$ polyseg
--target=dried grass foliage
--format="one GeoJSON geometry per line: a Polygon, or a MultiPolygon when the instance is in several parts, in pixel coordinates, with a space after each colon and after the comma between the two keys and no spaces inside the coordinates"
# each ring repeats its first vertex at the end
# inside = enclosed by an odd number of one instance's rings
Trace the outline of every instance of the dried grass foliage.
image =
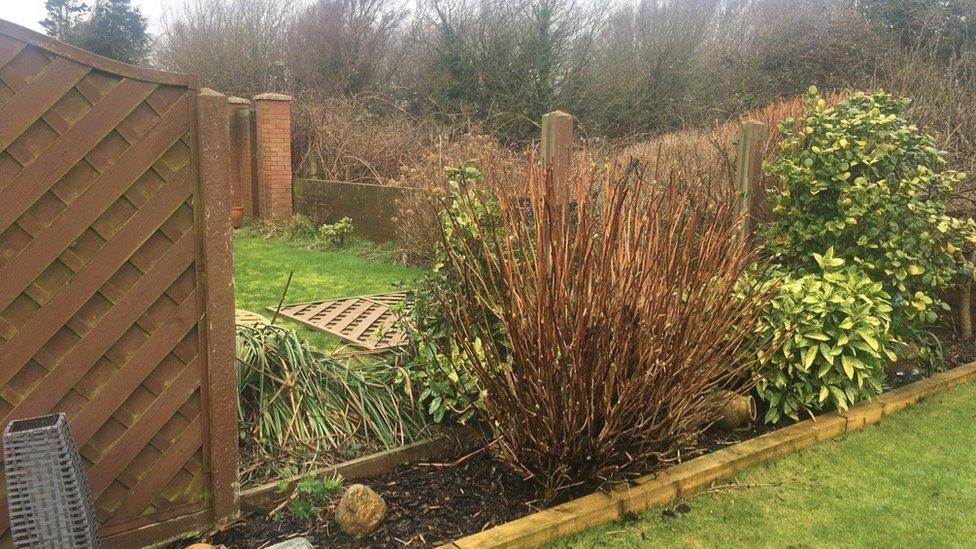
{"type": "Polygon", "coordinates": [[[294,102],[292,124],[293,163],[296,172],[306,176],[335,181],[386,184],[396,178],[402,166],[423,155],[431,142],[436,142],[447,129],[418,120],[404,112],[382,95],[362,95],[354,97],[304,95],[294,102]]]}
{"type": "Polygon", "coordinates": [[[501,145],[491,136],[475,133],[468,133],[455,140],[444,139],[429,147],[423,154],[411,159],[401,167],[399,176],[392,184],[409,189],[397,202],[396,235],[398,245],[409,263],[428,264],[433,260],[436,245],[440,238],[439,212],[442,205],[441,201],[449,190],[446,167],[461,165],[465,162],[473,162],[485,176],[485,185],[517,181],[524,171],[525,156],[501,145]]]}
{"type": "Polygon", "coordinates": [[[571,209],[552,202],[553,180],[538,168],[528,168],[523,188],[499,187],[493,194],[500,206],[500,222],[476,227],[475,249],[450,248],[448,264],[457,281],[457,290],[437,297],[447,314],[461,355],[487,391],[484,415],[497,430],[500,455],[533,477],[550,497],[580,483],[601,483],[645,472],[648,466],[671,462],[696,445],[698,437],[717,417],[716,389],[748,390],[753,353],[749,349],[749,329],[767,296],[749,290],[741,301],[732,297],[735,285],[756,254],[736,238],[738,223],[729,205],[719,205],[721,216],[704,210],[700,185],[678,185],[676,173],[596,169],[592,163],[576,171],[571,209]],[[507,341],[498,342],[481,314],[488,306],[509,335],[507,341]],[[474,257],[489,257],[485,269],[474,257]]]}
{"type": "MultiPolygon", "coordinates": [[[[802,95],[774,102],[763,108],[746,113],[732,120],[703,129],[694,128],[662,135],[650,140],[638,142],[625,147],[614,158],[616,162],[623,164],[636,161],[643,165],[656,166],[658,170],[680,172],[682,180],[702,183],[710,202],[731,202],[735,196],[734,181],[737,143],[741,133],[741,123],[748,120],[761,122],[766,126],[765,139],[761,144],[762,158],[773,163],[779,156],[778,144],[781,139],[776,127],[788,117],[802,118],[804,110],[802,95]]],[[[840,91],[825,94],[824,98],[830,104],[836,104],[844,100],[850,92],[840,91]]]]}

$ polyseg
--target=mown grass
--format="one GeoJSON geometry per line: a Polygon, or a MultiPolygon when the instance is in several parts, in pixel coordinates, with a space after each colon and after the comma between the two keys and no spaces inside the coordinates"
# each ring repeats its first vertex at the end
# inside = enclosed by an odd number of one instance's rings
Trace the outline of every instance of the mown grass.
{"type": "MultiPolygon", "coordinates": [[[[413,287],[423,274],[423,270],[377,261],[373,261],[347,253],[310,250],[281,239],[234,236],[234,256],[236,307],[272,317],[266,307],[277,305],[288,278],[289,272],[295,271],[284,302],[288,303],[387,292],[413,287]]],[[[329,353],[346,345],[336,337],[310,330],[296,323],[278,321],[282,324],[294,328],[315,347],[329,353]]]]}
{"type": "Polygon", "coordinates": [[[653,508],[634,520],[609,524],[554,543],[553,547],[969,547],[976,535],[976,384],[969,384],[929,399],[864,430],[851,433],[767,465],[752,468],[710,491],[663,507],[653,508]],[[683,502],[691,508],[686,514],[667,512],[683,502]]]}

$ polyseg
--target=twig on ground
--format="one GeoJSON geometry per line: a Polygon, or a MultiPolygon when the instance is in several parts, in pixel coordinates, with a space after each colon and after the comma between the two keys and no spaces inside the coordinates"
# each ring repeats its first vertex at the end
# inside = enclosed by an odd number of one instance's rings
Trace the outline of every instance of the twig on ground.
{"type": "Polygon", "coordinates": [[[463,463],[469,459],[491,447],[496,442],[493,441],[459,458],[453,462],[447,463],[421,463],[418,465],[438,468],[446,468],[455,467],[463,463]]]}
{"type": "Polygon", "coordinates": [[[757,488],[774,487],[782,485],[782,480],[770,483],[731,483],[713,486],[706,490],[706,493],[730,490],[735,489],[750,489],[757,488]]]}
{"type": "Polygon", "coordinates": [[[274,314],[270,322],[273,326],[278,317],[284,301],[294,273],[293,269],[290,272],[279,301],[274,314]]]}

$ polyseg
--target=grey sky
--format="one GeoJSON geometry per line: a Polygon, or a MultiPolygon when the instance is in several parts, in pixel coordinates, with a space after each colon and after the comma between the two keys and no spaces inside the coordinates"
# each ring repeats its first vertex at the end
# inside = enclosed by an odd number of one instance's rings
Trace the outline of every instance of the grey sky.
{"type": "MultiPolygon", "coordinates": [[[[43,32],[38,22],[45,17],[44,0],[0,0],[0,18],[4,19],[29,28],[43,32]]],[[[132,0],[132,4],[140,9],[142,13],[149,21],[150,31],[157,29],[159,25],[159,19],[164,6],[175,5],[179,0],[132,0]]]]}

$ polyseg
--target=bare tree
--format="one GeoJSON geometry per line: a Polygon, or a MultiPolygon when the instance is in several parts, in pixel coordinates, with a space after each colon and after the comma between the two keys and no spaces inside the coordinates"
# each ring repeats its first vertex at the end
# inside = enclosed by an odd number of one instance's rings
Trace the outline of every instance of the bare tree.
{"type": "Polygon", "coordinates": [[[390,51],[397,38],[400,27],[407,15],[407,9],[398,0],[318,0],[300,12],[289,25],[286,44],[286,62],[295,88],[326,95],[352,95],[366,91],[377,91],[386,89],[398,64],[399,57],[390,51]]]}
{"type": "Polygon", "coordinates": [[[283,89],[287,86],[282,58],[282,40],[287,24],[295,9],[295,0],[184,0],[183,4],[163,15],[163,29],[159,38],[155,54],[157,63],[166,68],[198,75],[205,85],[230,94],[250,95],[262,91],[283,89]]]}

